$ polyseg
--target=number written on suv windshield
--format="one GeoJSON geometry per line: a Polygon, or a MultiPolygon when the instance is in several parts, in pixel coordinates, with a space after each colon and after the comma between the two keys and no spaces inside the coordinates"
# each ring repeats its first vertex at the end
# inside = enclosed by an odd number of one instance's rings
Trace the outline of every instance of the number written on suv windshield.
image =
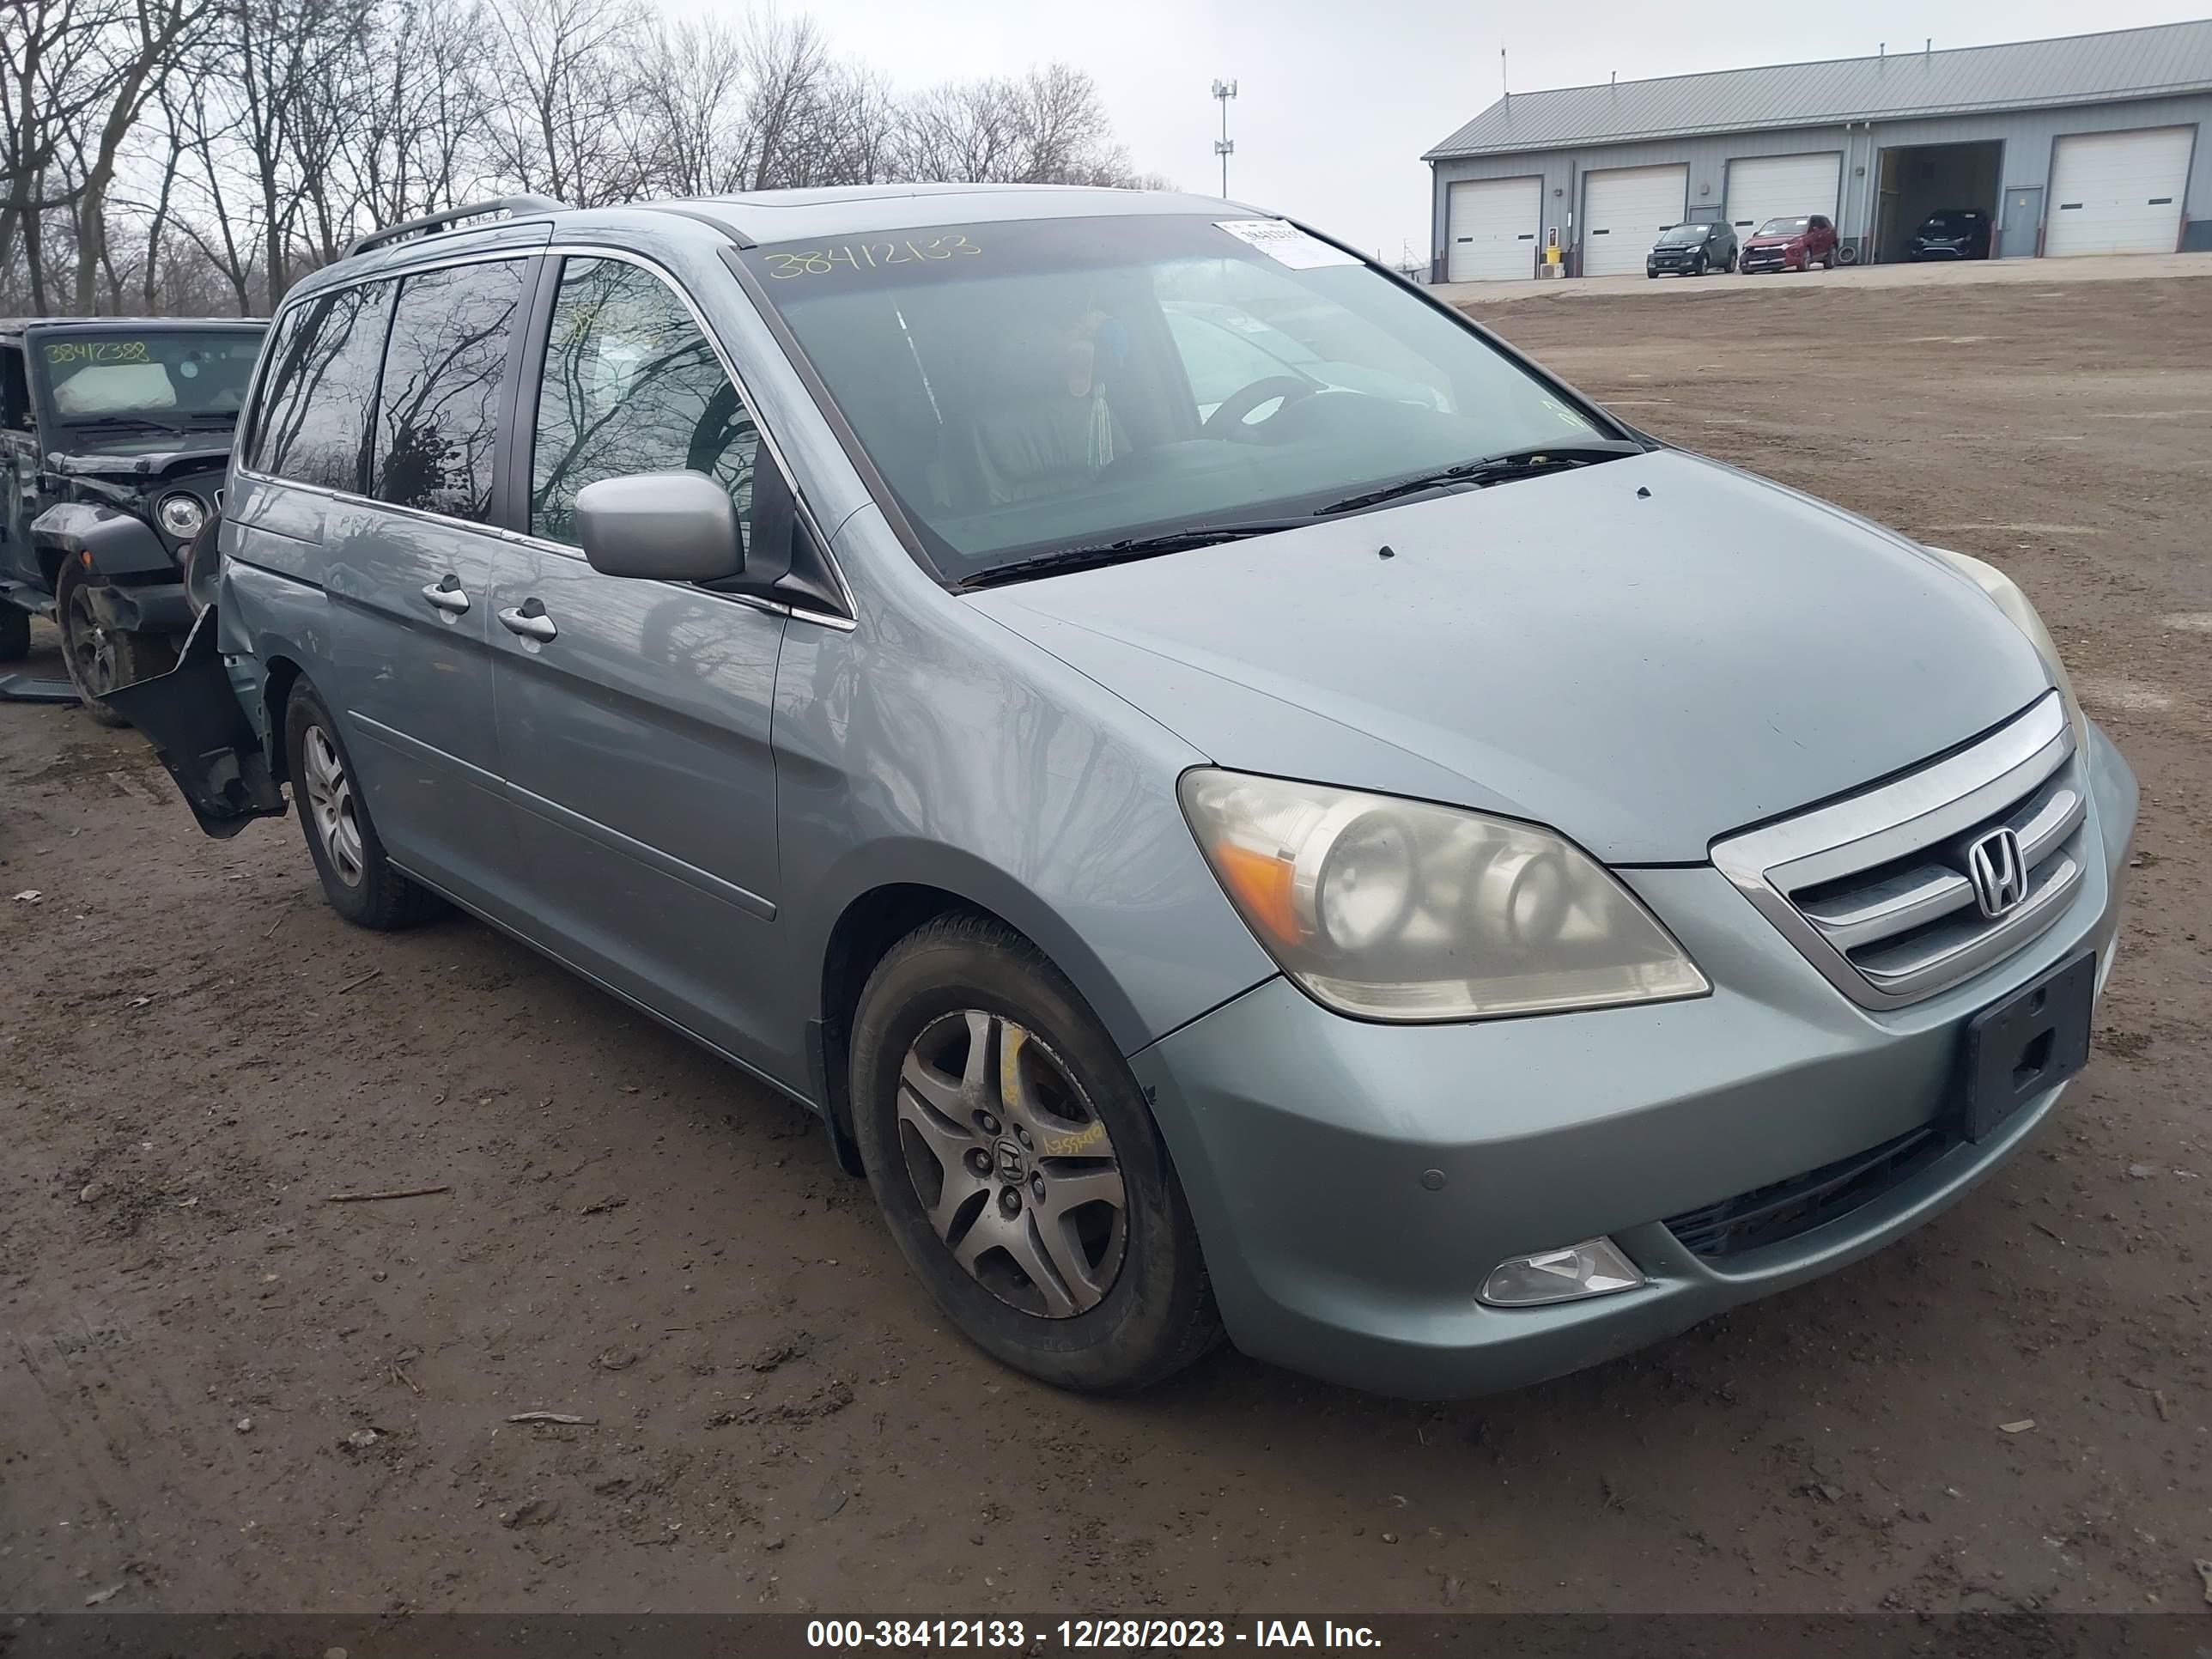
{"type": "Polygon", "coordinates": [[[763,256],[770,277],[777,280],[833,273],[840,264],[853,270],[979,255],[985,251],[963,234],[952,234],[917,240],[855,243],[820,249],[769,253],[763,256]]]}

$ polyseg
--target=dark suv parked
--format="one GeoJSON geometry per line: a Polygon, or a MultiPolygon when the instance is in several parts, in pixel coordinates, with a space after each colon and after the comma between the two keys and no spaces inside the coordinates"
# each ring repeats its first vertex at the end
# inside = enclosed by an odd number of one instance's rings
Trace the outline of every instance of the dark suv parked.
{"type": "Polygon", "coordinates": [[[1647,255],[1647,276],[1655,278],[1664,273],[1687,276],[1703,276],[1713,270],[1734,271],[1739,247],[1733,228],[1725,223],[1689,222],[1673,226],[1663,232],[1647,255]]]}
{"type": "Polygon", "coordinates": [[[1910,261],[1989,258],[1991,250],[1991,223],[1989,213],[1980,209],[1946,209],[1933,214],[1917,229],[1906,245],[1905,258],[1910,261]]]}
{"type": "Polygon", "coordinates": [[[69,675],[88,711],[105,724],[125,723],[104,699],[110,690],[167,672],[193,617],[183,582],[184,552],[216,508],[234,431],[266,325],[256,320],[59,319],[0,323],[0,662],[20,660],[28,651],[32,615],[49,616],[61,630],[69,675]]]}

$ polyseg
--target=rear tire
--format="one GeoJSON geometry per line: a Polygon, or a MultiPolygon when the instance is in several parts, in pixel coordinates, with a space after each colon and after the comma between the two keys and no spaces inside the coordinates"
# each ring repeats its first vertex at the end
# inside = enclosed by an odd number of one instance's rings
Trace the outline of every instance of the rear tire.
{"type": "Polygon", "coordinates": [[[21,661],[28,655],[31,639],[31,618],[29,613],[0,599],[0,663],[21,661]]]}
{"type": "Polygon", "coordinates": [[[112,728],[128,727],[130,721],[104,700],[107,691],[164,674],[175,666],[176,656],[165,636],[110,629],[100,622],[93,606],[92,592],[98,584],[73,557],[63,565],[56,586],[56,617],[62,635],[65,669],[86,710],[97,723],[112,728]]]}
{"type": "Polygon", "coordinates": [[[404,875],[389,862],[355,781],[356,774],[332,716],[313,687],[301,680],[287,702],[285,720],[286,753],[297,815],[327,902],[343,919],[373,931],[393,931],[417,925],[445,912],[446,902],[404,875]]]}
{"type": "Polygon", "coordinates": [[[1092,1392],[1130,1391],[1158,1382],[1200,1358],[1221,1330],[1193,1220],[1146,1099],[1107,1032],[1060,971],[1028,941],[994,921],[954,914],[927,924],[894,947],[870,977],[854,1018],[851,1081],[856,1141],[896,1243],[945,1313],[974,1344],[1006,1364],[1060,1388],[1092,1392]]]}

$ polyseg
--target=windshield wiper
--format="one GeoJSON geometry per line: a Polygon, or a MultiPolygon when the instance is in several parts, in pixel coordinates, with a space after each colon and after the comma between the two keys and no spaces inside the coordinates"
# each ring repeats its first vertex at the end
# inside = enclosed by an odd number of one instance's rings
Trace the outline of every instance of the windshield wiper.
{"type": "Polygon", "coordinates": [[[1557,470],[1590,465],[1645,453],[1643,446],[1628,441],[1586,440],[1553,445],[1531,445],[1517,450],[1458,465],[1350,496],[1316,509],[1316,517],[1350,512],[1457,483],[1487,485],[1557,470]]]}
{"type": "Polygon", "coordinates": [[[120,414],[105,414],[100,416],[72,418],[64,417],[63,424],[73,428],[106,427],[181,433],[187,429],[177,424],[145,416],[120,414]]]}
{"type": "Polygon", "coordinates": [[[1042,575],[1103,566],[1296,528],[1310,522],[1304,517],[1239,523],[1194,525],[1170,532],[1102,544],[1068,548],[994,567],[967,578],[962,586],[973,589],[1042,575]]]}

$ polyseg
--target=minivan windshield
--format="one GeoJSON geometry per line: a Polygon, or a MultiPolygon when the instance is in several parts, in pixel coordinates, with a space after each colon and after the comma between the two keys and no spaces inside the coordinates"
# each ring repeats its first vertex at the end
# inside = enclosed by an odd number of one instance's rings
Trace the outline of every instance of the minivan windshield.
{"type": "Polygon", "coordinates": [[[1496,456],[1626,435],[1386,275],[1280,221],[1150,214],[958,225],[754,248],[740,256],[793,335],[942,575],[957,581],[1054,554],[1227,526],[1283,526],[1381,486],[1496,456]]]}
{"type": "Polygon", "coordinates": [[[106,421],[211,431],[239,414],[262,341],[262,330],[243,328],[198,330],[150,328],[142,331],[113,328],[86,331],[40,330],[30,351],[33,374],[40,380],[56,416],[64,423],[106,421]]]}

